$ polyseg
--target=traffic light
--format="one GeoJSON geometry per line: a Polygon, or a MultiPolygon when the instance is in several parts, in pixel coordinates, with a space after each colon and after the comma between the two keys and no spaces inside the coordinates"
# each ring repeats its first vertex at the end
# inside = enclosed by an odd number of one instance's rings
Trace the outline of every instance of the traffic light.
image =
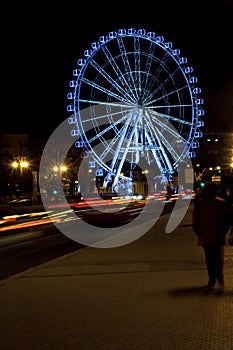
{"type": "Polygon", "coordinates": [[[201,182],[200,183],[200,187],[203,188],[204,188],[205,184],[203,181],[201,182]]]}

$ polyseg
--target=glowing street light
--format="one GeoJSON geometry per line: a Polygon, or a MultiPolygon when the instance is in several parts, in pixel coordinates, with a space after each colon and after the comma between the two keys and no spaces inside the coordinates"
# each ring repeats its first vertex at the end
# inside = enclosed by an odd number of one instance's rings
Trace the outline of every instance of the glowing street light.
{"type": "Polygon", "coordinates": [[[16,169],[17,168],[19,167],[19,163],[17,161],[13,161],[12,164],[12,168],[16,169]]]}
{"type": "Polygon", "coordinates": [[[29,163],[26,161],[21,161],[20,164],[21,168],[28,168],[29,167],[29,163]]]}
{"type": "Polygon", "coordinates": [[[67,166],[65,165],[61,165],[60,169],[62,173],[63,172],[66,172],[67,170],[67,166]]]}
{"type": "Polygon", "coordinates": [[[230,166],[233,170],[233,157],[232,155],[231,160],[230,166]]]}
{"type": "Polygon", "coordinates": [[[24,193],[25,191],[24,185],[25,180],[24,177],[24,173],[26,170],[30,170],[30,166],[28,161],[24,159],[15,159],[11,164],[12,169],[13,169],[18,172],[19,171],[21,178],[20,183],[21,181],[21,190],[22,194],[26,194],[24,193]]]}
{"type": "MultiPolygon", "coordinates": [[[[65,173],[68,171],[68,167],[64,164],[56,164],[58,165],[54,165],[51,169],[52,171],[51,176],[54,177],[55,182],[54,180],[53,187],[54,187],[52,191],[53,196],[57,197],[59,195],[60,191],[60,179],[64,191],[68,186],[69,188],[69,180],[65,177],[65,173]]],[[[56,200],[57,200],[57,198],[53,199],[56,200]]]]}
{"type": "Polygon", "coordinates": [[[62,164],[63,165],[57,166],[58,165],[53,166],[52,171],[53,169],[54,173],[58,173],[60,169],[61,172],[66,172],[68,170],[67,166],[62,164]]]}
{"type": "Polygon", "coordinates": [[[18,160],[20,161],[14,160],[16,161],[13,161],[11,165],[12,167],[12,168],[16,169],[18,168],[22,169],[22,168],[26,169],[24,168],[29,168],[29,162],[25,160],[18,160]]]}

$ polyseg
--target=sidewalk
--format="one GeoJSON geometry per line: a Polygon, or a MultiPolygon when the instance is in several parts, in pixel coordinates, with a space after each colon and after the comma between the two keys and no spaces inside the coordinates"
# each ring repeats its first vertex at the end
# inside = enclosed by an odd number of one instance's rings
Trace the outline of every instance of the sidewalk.
{"type": "Polygon", "coordinates": [[[191,226],[191,205],[185,217],[177,229],[168,235],[163,232],[169,215],[164,215],[148,233],[133,243],[117,248],[97,248],[87,247],[17,275],[0,283],[0,328],[1,350],[140,350],[233,350],[233,248],[227,246],[225,256],[225,269],[226,291],[221,295],[215,292],[206,295],[202,290],[207,280],[202,248],[197,246],[196,239],[191,226]]]}

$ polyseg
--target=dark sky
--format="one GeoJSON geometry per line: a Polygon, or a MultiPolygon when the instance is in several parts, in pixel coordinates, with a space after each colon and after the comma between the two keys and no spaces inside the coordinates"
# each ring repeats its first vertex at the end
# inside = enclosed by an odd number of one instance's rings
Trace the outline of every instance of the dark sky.
{"type": "Polygon", "coordinates": [[[198,0],[191,3],[187,1],[154,1],[139,5],[131,1],[113,2],[98,1],[93,5],[89,2],[76,2],[63,2],[61,6],[49,9],[39,3],[33,3],[32,7],[22,8],[22,4],[17,8],[7,10],[1,15],[7,20],[3,30],[2,51],[2,75],[3,89],[1,130],[7,130],[11,132],[28,132],[32,138],[47,138],[53,131],[68,115],[66,111],[66,94],[69,89],[68,84],[73,77],[71,72],[77,67],[76,62],[78,58],[83,58],[84,50],[90,48],[92,41],[98,41],[99,37],[115,30],[133,27],[137,29],[143,28],[147,31],[153,31],[158,35],[163,35],[166,41],[172,41],[174,46],[180,49],[183,56],[187,57],[190,64],[194,68],[195,74],[199,79],[199,85],[203,92],[205,114],[205,131],[233,131],[233,23],[233,0],[211,1],[198,0]]]}

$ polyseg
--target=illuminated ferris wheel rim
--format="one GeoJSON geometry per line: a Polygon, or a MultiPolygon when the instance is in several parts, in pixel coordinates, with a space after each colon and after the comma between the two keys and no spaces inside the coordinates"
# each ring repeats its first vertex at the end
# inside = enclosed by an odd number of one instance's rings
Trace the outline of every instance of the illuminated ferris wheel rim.
{"type": "MultiPolygon", "coordinates": [[[[163,36],[158,36],[153,32],[147,32],[143,29],[130,28],[111,32],[106,36],[100,36],[99,41],[91,43],[91,49],[84,51],[84,58],[77,60],[79,68],[73,70],[74,80],[70,81],[70,86],[74,90],[68,94],[68,99],[74,102],[67,107],[68,112],[73,112],[73,116],[69,118],[69,123],[73,125],[72,136],[80,136],[97,163],[108,171],[116,173],[117,161],[112,166],[106,165],[103,154],[96,154],[90,138],[87,134],[86,126],[91,124],[95,132],[95,140],[99,139],[114,157],[115,151],[109,147],[110,142],[104,137],[105,131],[100,129],[106,120],[106,129],[113,131],[113,139],[120,138],[121,131],[126,128],[119,126],[119,119],[126,121],[132,111],[139,111],[138,120],[147,113],[151,118],[145,118],[147,129],[147,142],[150,150],[157,148],[153,155],[154,160],[161,161],[160,167],[162,171],[172,172],[172,168],[187,156],[194,157],[196,153],[192,150],[199,147],[198,138],[202,136],[200,129],[204,124],[201,118],[204,114],[202,107],[203,100],[200,96],[201,90],[196,84],[198,80],[193,74],[193,68],[187,65],[187,58],[180,56],[180,50],[174,49],[171,42],[165,42],[163,36]],[[170,146],[158,131],[156,123],[160,125],[160,133],[162,128],[169,130],[169,126],[172,122],[177,132],[170,128],[170,134],[174,136],[170,146]],[[168,159],[163,161],[161,156],[155,156],[159,149],[161,154],[165,159],[166,147],[175,159],[174,164],[169,164],[168,159]],[[174,149],[176,141],[181,140],[185,145],[185,149],[178,157],[174,149]],[[101,120],[101,116],[95,114],[95,106],[102,106],[107,109],[102,118],[101,127],[97,124],[101,120]],[[83,119],[83,108],[90,106],[93,115],[88,120],[83,119]],[[124,119],[119,113],[117,119],[112,112],[112,108],[118,108],[121,107],[126,116],[124,119]],[[161,136],[162,141],[156,143],[153,133],[161,136]],[[115,47],[112,43],[116,43],[115,47]],[[116,54],[114,50],[118,50],[116,54]]],[[[141,145],[133,134],[131,140],[134,144],[127,150],[139,148],[135,152],[137,160],[141,145]]],[[[119,153],[119,146],[116,158],[122,157],[122,147],[119,153]]],[[[126,147],[125,140],[121,139],[122,146],[126,147]]],[[[131,118],[135,125],[137,125],[136,119],[131,118]]],[[[134,129],[138,135],[138,130],[134,129]]],[[[131,157],[129,161],[134,161],[131,157]]]]}

